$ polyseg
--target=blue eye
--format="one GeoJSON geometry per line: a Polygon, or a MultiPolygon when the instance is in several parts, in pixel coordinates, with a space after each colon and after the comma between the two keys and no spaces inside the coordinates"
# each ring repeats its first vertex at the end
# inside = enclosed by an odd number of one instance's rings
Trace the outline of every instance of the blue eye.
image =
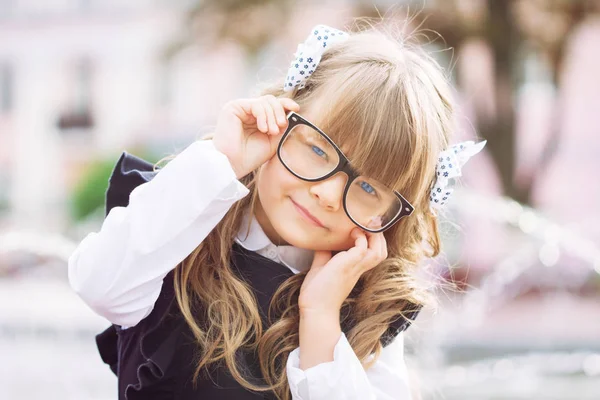
{"type": "Polygon", "coordinates": [[[326,156],[326,154],[323,150],[318,147],[314,145],[313,144],[312,149],[315,153],[321,157],[326,156]]]}
{"type": "Polygon", "coordinates": [[[375,194],[375,190],[371,185],[366,182],[362,181],[360,184],[361,188],[366,192],[370,194],[375,194]]]}

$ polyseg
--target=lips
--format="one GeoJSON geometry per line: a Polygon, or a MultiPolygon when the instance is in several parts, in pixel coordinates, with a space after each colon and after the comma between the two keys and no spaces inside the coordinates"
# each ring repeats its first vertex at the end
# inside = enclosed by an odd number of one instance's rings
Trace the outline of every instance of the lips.
{"type": "Polygon", "coordinates": [[[320,220],[319,220],[311,214],[308,210],[301,206],[292,199],[290,198],[292,202],[300,214],[304,216],[304,217],[312,222],[316,225],[320,227],[325,227],[321,222],[320,220]]]}

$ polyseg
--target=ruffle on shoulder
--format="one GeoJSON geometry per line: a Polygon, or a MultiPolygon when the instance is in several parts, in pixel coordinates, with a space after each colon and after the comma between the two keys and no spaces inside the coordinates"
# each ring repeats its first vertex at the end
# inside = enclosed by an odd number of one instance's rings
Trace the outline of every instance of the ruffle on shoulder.
{"type": "Polygon", "coordinates": [[[153,179],[159,171],[154,169],[154,165],[148,161],[128,153],[125,150],[121,155],[116,164],[109,179],[109,184],[106,193],[106,204],[105,211],[107,216],[112,208],[116,206],[127,206],[129,202],[129,196],[133,189],[138,186],[153,179]]]}
{"type": "MultiPolygon", "coordinates": [[[[119,398],[131,400],[153,398],[144,390],[151,387],[154,394],[158,386],[164,386],[166,391],[174,366],[173,360],[176,356],[177,341],[181,339],[185,323],[176,306],[173,284],[173,270],[164,279],[161,292],[150,314],[135,326],[126,329],[113,325],[95,337],[101,358],[119,378],[119,398]]],[[[130,194],[134,188],[153,179],[157,174],[152,163],[123,151],[111,175],[106,193],[106,215],[115,206],[128,206],[130,194]]]]}

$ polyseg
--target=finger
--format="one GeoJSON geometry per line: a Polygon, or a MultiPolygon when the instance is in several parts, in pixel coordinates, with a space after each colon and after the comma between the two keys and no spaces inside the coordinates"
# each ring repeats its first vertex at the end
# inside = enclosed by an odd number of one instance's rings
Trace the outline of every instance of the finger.
{"type": "Polygon", "coordinates": [[[378,237],[376,234],[367,232],[365,234],[368,245],[368,250],[369,256],[378,255],[380,251],[380,246],[378,242],[378,237]]]}
{"type": "Polygon", "coordinates": [[[382,260],[386,258],[386,244],[384,234],[380,232],[378,233],[373,234],[374,238],[374,240],[373,249],[377,256],[379,260],[382,260]]]}
{"type": "Polygon", "coordinates": [[[365,271],[367,271],[372,268],[379,263],[379,261],[381,246],[379,243],[378,235],[366,232],[365,236],[367,243],[367,248],[363,256],[358,263],[355,264],[355,268],[361,272],[361,275],[365,271]]]}
{"type": "Polygon", "coordinates": [[[252,108],[254,103],[252,99],[238,99],[233,101],[228,102],[224,107],[224,109],[229,108],[239,118],[242,123],[247,124],[256,124],[256,118],[253,114],[252,108]]]}
{"type": "Polygon", "coordinates": [[[385,251],[384,240],[381,234],[377,234],[377,240],[375,245],[376,247],[374,250],[376,254],[378,259],[381,261],[386,258],[385,257],[385,251]]]}
{"type": "Polygon", "coordinates": [[[384,232],[380,232],[379,234],[380,236],[381,252],[381,256],[382,260],[383,260],[387,259],[388,253],[387,246],[387,242],[383,233],[384,232]]]}
{"type": "Polygon", "coordinates": [[[351,236],[355,241],[355,245],[347,251],[349,257],[353,258],[357,265],[365,256],[367,252],[368,248],[368,242],[365,234],[361,229],[356,228],[351,232],[351,236]]]}
{"type": "Polygon", "coordinates": [[[263,105],[267,119],[267,122],[269,130],[268,133],[274,135],[279,134],[279,126],[278,126],[275,114],[273,107],[268,98],[273,96],[265,96],[262,101],[263,101],[263,105]]]}
{"type": "Polygon", "coordinates": [[[278,99],[286,110],[295,111],[299,111],[300,107],[296,102],[291,99],[287,98],[280,98],[278,99]]]}
{"type": "Polygon", "coordinates": [[[360,247],[368,248],[368,244],[367,237],[365,232],[358,228],[354,228],[352,232],[351,231],[351,236],[355,241],[355,246],[359,246],[360,244],[360,247]]]}
{"type": "Polygon", "coordinates": [[[361,249],[368,250],[369,246],[368,238],[365,232],[359,229],[357,231],[355,245],[361,248],[361,249]]]}
{"type": "Polygon", "coordinates": [[[278,131],[287,126],[287,121],[284,108],[282,104],[278,100],[278,99],[273,96],[267,96],[267,99],[272,108],[274,112],[277,124],[279,128],[278,131]]]}
{"type": "Polygon", "coordinates": [[[256,119],[256,124],[259,130],[264,133],[268,132],[267,118],[264,106],[261,101],[255,101],[252,105],[252,113],[256,119]]]}
{"type": "Polygon", "coordinates": [[[383,255],[382,234],[380,233],[372,233],[368,232],[367,235],[369,244],[369,248],[371,252],[380,257],[383,255]]]}

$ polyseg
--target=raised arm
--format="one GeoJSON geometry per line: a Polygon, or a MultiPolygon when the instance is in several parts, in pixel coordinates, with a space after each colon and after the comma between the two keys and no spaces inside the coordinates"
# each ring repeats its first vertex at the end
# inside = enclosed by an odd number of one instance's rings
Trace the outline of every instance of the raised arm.
{"type": "MultiPolygon", "coordinates": [[[[212,141],[195,141],[156,174],[146,173],[141,175],[149,179],[131,190],[128,206],[114,206],[108,213],[99,232],[90,233],[81,242],[69,259],[68,264],[69,281],[72,287],[93,310],[115,324],[125,327],[134,326],[150,313],[162,287],[163,278],[201,243],[234,203],[248,194],[248,189],[238,181],[227,157],[215,149],[212,141]]],[[[111,179],[111,185],[118,183],[111,179]]],[[[113,174],[124,172],[116,170],[113,174]]]]}

